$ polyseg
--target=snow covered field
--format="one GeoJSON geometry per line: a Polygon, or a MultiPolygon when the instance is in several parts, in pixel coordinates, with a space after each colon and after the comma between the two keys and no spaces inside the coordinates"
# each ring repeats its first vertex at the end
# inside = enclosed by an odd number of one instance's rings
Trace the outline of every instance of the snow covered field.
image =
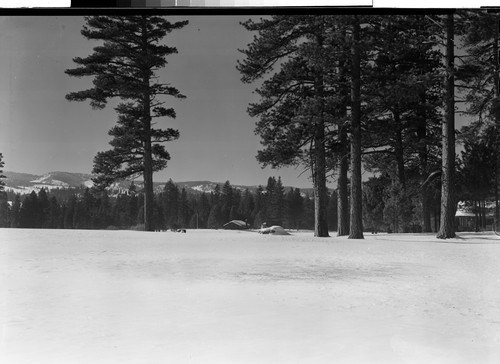
{"type": "Polygon", "coordinates": [[[250,232],[191,230],[184,234],[170,232],[29,230],[0,229],[0,362],[8,364],[29,363],[57,364],[138,363],[479,363],[500,363],[500,239],[492,234],[460,234],[458,238],[444,241],[429,235],[365,235],[365,240],[349,240],[345,238],[314,238],[311,232],[294,232],[288,236],[271,236],[250,232]]]}

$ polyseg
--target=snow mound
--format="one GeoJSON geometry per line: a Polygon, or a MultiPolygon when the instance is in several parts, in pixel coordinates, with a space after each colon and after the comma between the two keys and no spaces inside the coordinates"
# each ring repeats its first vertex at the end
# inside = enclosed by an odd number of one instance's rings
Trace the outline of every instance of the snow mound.
{"type": "Polygon", "coordinates": [[[283,227],[275,225],[276,226],[273,226],[265,228],[261,228],[259,231],[259,233],[263,234],[282,235],[290,235],[283,227]]]}

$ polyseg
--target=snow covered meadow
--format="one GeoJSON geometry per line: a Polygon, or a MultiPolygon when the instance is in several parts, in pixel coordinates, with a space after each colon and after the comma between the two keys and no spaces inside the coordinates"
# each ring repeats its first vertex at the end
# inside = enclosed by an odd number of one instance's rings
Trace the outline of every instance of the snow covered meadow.
{"type": "Polygon", "coordinates": [[[71,364],[108,363],[409,363],[500,363],[500,238],[490,233],[461,233],[456,239],[438,240],[433,235],[393,234],[365,235],[365,240],[349,240],[345,238],[314,238],[311,232],[294,232],[287,236],[260,235],[254,232],[190,230],[185,234],[163,232],[2,229],[0,235],[0,361],[7,364],[30,363],[71,364]]]}

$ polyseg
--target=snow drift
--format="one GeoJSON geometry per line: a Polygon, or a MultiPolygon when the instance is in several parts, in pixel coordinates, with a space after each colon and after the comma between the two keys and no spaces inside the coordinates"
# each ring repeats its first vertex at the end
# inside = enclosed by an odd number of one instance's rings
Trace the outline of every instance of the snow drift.
{"type": "Polygon", "coordinates": [[[264,228],[259,229],[259,233],[263,234],[280,235],[290,235],[283,227],[275,225],[270,227],[264,228]]]}

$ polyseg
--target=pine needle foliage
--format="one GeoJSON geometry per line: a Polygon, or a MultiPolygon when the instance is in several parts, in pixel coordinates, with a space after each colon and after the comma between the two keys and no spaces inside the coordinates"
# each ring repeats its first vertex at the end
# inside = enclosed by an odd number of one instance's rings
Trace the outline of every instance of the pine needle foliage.
{"type": "Polygon", "coordinates": [[[170,157],[163,143],[178,139],[179,131],[170,128],[165,130],[154,128],[153,118],[176,117],[175,109],[166,107],[163,98],[167,96],[177,99],[186,98],[178,89],[159,80],[158,71],[167,65],[167,56],[177,53],[177,49],[161,42],[167,34],[188,25],[188,21],[170,22],[163,17],[142,15],[138,16],[91,16],[85,18],[86,23],[80,33],[89,40],[104,42],[93,48],[93,53],[86,57],[75,57],[76,68],[65,70],[67,75],[79,78],[93,77],[93,86],[88,89],[67,93],[66,98],[70,101],[89,101],[93,109],[103,109],[111,98],[118,98],[122,100],[115,109],[118,115],[117,124],[108,132],[113,138],[111,142],[112,149],[97,153],[94,159],[93,178],[96,188],[103,189],[119,179],[144,177],[146,206],[144,210],[145,230],[153,230],[153,172],[165,168],[170,157]]]}

